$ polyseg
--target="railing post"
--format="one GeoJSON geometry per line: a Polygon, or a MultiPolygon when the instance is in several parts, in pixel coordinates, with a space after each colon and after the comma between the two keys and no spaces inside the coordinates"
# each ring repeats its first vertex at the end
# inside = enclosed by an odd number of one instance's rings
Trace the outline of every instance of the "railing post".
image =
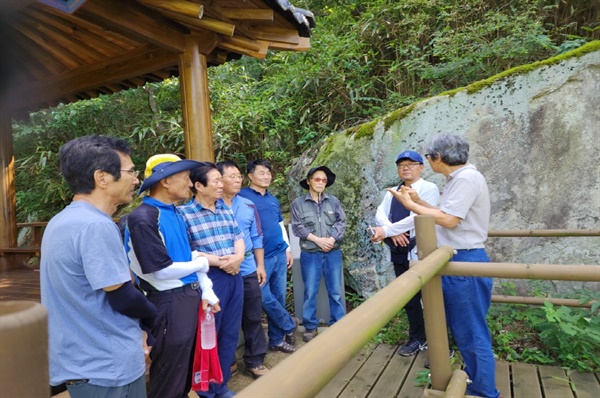
{"type": "MultiPolygon", "coordinates": [[[[424,318],[428,347],[432,386],[433,389],[445,391],[451,378],[451,374],[447,328],[442,289],[441,276],[435,275],[422,289],[422,295],[424,318]]],[[[437,249],[437,242],[434,217],[430,215],[420,215],[415,217],[415,224],[416,238],[419,260],[424,258],[437,249]]]]}

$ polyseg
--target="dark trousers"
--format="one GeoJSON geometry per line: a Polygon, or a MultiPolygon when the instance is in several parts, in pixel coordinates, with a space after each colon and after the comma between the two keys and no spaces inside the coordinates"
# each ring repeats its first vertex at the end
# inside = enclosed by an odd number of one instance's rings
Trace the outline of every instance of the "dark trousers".
{"type": "Polygon", "coordinates": [[[260,288],[257,277],[257,273],[254,272],[243,277],[244,289],[244,303],[242,317],[242,329],[245,341],[244,360],[246,367],[253,368],[264,363],[264,359],[267,352],[267,343],[265,333],[262,324],[262,297],[260,288]]]}
{"type": "MultiPolygon", "coordinates": [[[[420,291],[405,305],[404,310],[407,316],[409,324],[409,339],[416,339],[422,342],[426,341],[425,327],[424,323],[422,306],[421,301],[421,293],[420,291]]],[[[409,263],[407,255],[403,260],[396,258],[393,264],[396,277],[400,276],[409,269],[409,263]]]]}
{"type": "Polygon", "coordinates": [[[227,273],[216,267],[210,267],[208,275],[213,284],[213,290],[219,299],[221,311],[215,314],[215,320],[217,335],[217,341],[218,355],[223,375],[223,383],[220,384],[210,383],[208,391],[196,392],[201,397],[206,397],[211,398],[223,395],[228,391],[227,384],[231,376],[231,366],[235,359],[235,353],[237,345],[241,323],[244,295],[243,288],[243,279],[241,274],[233,275],[227,273]]]}
{"type": "Polygon", "coordinates": [[[198,311],[200,300],[200,291],[187,286],[167,291],[148,294],[148,299],[156,305],[158,312],[152,332],[156,340],[151,352],[150,381],[148,393],[148,398],[186,398],[191,388],[191,381],[192,365],[198,317],[198,311]]]}

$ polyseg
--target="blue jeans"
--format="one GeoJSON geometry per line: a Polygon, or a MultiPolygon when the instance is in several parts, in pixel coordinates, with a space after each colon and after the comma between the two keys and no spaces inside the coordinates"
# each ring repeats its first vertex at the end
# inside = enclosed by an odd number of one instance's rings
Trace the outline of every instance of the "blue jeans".
{"type": "MultiPolygon", "coordinates": [[[[492,343],[486,317],[491,301],[492,278],[456,276],[442,276],[443,293],[447,323],[456,342],[465,363],[465,371],[473,382],[467,387],[466,394],[489,398],[499,398],[499,392],[496,388],[495,379],[495,361],[492,349],[492,343]]],[[[489,258],[484,249],[472,249],[470,250],[458,250],[457,254],[452,257],[450,261],[471,262],[489,262],[489,258]]]]}
{"type": "Polygon", "coordinates": [[[313,330],[318,327],[319,322],[316,316],[317,298],[320,285],[321,277],[324,276],[326,289],[328,293],[330,312],[330,317],[329,324],[331,325],[343,317],[346,313],[345,307],[342,299],[342,295],[344,291],[341,283],[342,267],[342,255],[341,250],[335,250],[328,252],[310,252],[302,251],[300,257],[301,271],[304,284],[303,323],[306,330],[313,330]]]}
{"type": "Polygon", "coordinates": [[[86,383],[79,383],[71,385],[67,385],[67,389],[71,398],[146,398],[146,380],[145,375],[143,375],[131,383],[120,387],[103,387],[86,383]]]}
{"type": "MultiPolygon", "coordinates": [[[[241,274],[231,275],[216,267],[210,267],[208,275],[213,283],[213,290],[219,299],[221,311],[215,314],[215,322],[217,334],[217,341],[218,355],[223,377],[223,382],[219,384],[210,383],[208,391],[197,392],[198,396],[210,398],[226,395],[229,391],[227,384],[231,376],[230,366],[235,360],[235,355],[241,324],[244,294],[243,287],[243,279],[241,274]]],[[[199,340],[195,344],[200,344],[199,340]]]]}
{"type": "Polygon", "coordinates": [[[286,309],[285,306],[287,283],[287,263],[285,251],[264,259],[267,282],[261,288],[263,310],[267,316],[269,345],[270,346],[280,345],[283,341],[284,335],[293,331],[296,326],[294,321],[286,309]]]}

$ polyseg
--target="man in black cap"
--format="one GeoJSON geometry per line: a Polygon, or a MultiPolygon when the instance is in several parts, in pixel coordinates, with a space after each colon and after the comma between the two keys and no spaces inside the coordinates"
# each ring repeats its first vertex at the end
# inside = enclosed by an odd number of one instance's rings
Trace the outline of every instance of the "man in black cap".
{"type": "Polygon", "coordinates": [[[300,257],[301,271],[304,283],[303,323],[305,329],[303,340],[307,342],[313,339],[318,333],[318,320],[316,316],[317,297],[322,276],[324,277],[329,299],[330,311],[330,325],[342,318],[346,313],[343,298],[344,291],[341,281],[343,266],[340,244],[344,235],[346,226],[345,221],[346,217],[339,200],[335,196],[324,193],[325,188],[331,186],[335,180],[335,175],[327,166],[320,166],[309,170],[306,178],[300,181],[300,186],[308,190],[308,194],[298,197],[291,205],[292,228],[294,233],[300,240],[301,253],[300,257]]]}
{"type": "MultiPolygon", "coordinates": [[[[397,200],[393,198],[391,193],[387,192],[376,213],[376,221],[379,226],[372,229],[376,232],[371,240],[375,242],[383,241],[390,247],[390,255],[396,277],[400,276],[409,269],[409,259],[417,260],[414,233],[414,214],[409,211],[397,200]]],[[[400,190],[402,186],[412,187],[422,199],[433,205],[437,205],[439,198],[439,191],[436,184],[423,180],[421,174],[424,168],[422,155],[414,151],[407,150],[400,153],[396,160],[398,176],[402,181],[396,190],[400,190]]],[[[419,291],[404,307],[409,323],[409,340],[397,352],[403,356],[410,356],[427,347],[421,299],[421,295],[419,291]]]]}
{"type": "Polygon", "coordinates": [[[189,199],[191,183],[189,176],[190,170],[204,164],[193,160],[181,160],[177,155],[161,154],[149,158],[146,164],[145,179],[138,192],[150,191],[149,196],[142,198],[142,204],[128,215],[125,231],[125,243],[131,269],[139,277],[139,285],[147,294],[148,299],[157,306],[158,314],[152,332],[156,339],[151,355],[149,398],[179,398],[189,395],[192,379],[192,360],[194,351],[200,301],[204,310],[211,304],[214,313],[220,310],[218,300],[212,289],[212,283],[206,274],[211,264],[217,261],[216,257],[191,250],[183,217],[176,211],[175,204],[189,199]]]}

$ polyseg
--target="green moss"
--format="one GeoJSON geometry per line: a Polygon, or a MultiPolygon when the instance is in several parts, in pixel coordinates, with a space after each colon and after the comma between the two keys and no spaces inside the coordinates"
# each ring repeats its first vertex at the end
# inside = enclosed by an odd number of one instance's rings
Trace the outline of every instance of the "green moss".
{"type": "MultiPolygon", "coordinates": [[[[541,61],[515,67],[495,75],[487,79],[476,82],[469,85],[440,93],[436,96],[453,96],[459,92],[466,90],[469,94],[475,93],[484,88],[508,76],[519,74],[524,74],[543,66],[553,65],[574,57],[579,57],[592,52],[600,51],[600,40],[596,40],[588,43],[572,51],[541,61]]],[[[417,103],[426,99],[421,99],[407,106],[390,113],[390,114],[383,118],[384,126],[384,131],[387,131],[393,124],[409,115],[414,109],[417,103]]],[[[375,120],[350,128],[345,131],[345,136],[353,136],[357,139],[365,137],[372,137],[376,126],[380,119],[375,120]]],[[[327,147],[322,150],[320,156],[325,152],[330,153],[331,141],[327,143],[327,147]]],[[[323,156],[325,159],[329,156],[323,156]]]]}
{"type": "Polygon", "coordinates": [[[384,118],[384,131],[386,131],[396,122],[404,118],[411,113],[416,105],[419,101],[416,102],[409,105],[399,109],[391,113],[384,118]]]}
{"type": "Polygon", "coordinates": [[[470,94],[475,93],[499,80],[511,75],[524,74],[543,66],[553,65],[574,57],[579,57],[592,52],[599,51],[600,49],[600,41],[596,40],[588,43],[574,50],[542,61],[538,61],[530,64],[522,65],[506,70],[487,79],[476,82],[464,87],[459,88],[440,93],[438,96],[446,95],[447,96],[453,96],[457,93],[465,90],[470,94]]]}
{"type": "Polygon", "coordinates": [[[375,128],[379,120],[380,119],[376,119],[371,121],[352,128],[347,131],[346,135],[354,135],[357,140],[364,137],[370,137],[374,134],[375,128]]]}

